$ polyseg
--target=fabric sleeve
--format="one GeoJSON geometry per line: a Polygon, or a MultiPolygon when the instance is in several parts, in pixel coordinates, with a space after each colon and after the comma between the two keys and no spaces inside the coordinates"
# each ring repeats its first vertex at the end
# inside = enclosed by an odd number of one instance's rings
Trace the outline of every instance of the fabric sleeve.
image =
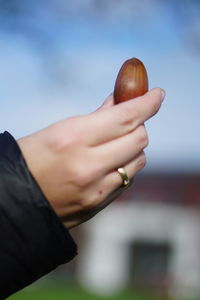
{"type": "Polygon", "coordinates": [[[71,260],[77,253],[77,248],[75,243],[70,235],[48,202],[38,185],[29,171],[19,147],[16,141],[8,132],[4,132],[0,137],[0,300],[4,299],[10,295],[28,285],[54,269],[58,266],[71,260]]]}

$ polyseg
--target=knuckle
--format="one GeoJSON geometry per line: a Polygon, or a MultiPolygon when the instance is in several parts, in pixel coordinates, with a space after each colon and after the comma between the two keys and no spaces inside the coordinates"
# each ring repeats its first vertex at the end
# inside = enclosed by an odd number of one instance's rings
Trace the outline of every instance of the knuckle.
{"type": "Polygon", "coordinates": [[[137,164],[137,169],[139,170],[143,169],[146,165],[147,162],[146,157],[144,153],[142,153],[138,159],[137,164]]]}
{"type": "Polygon", "coordinates": [[[70,149],[74,147],[83,143],[83,136],[80,129],[80,117],[72,117],[65,120],[66,121],[61,121],[53,125],[52,126],[52,130],[53,130],[51,139],[50,139],[49,143],[52,150],[57,153],[61,153],[66,151],[66,149],[70,149]]]}
{"type": "Polygon", "coordinates": [[[88,196],[83,199],[82,200],[82,210],[85,211],[90,212],[95,211],[96,208],[98,204],[98,198],[96,194],[91,192],[88,196]]]}
{"type": "Polygon", "coordinates": [[[78,166],[75,166],[74,169],[72,177],[73,179],[74,177],[75,185],[81,188],[86,188],[84,187],[88,186],[91,181],[91,173],[89,168],[84,164],[78,164],[78,166]]]}
{"type": "Polygon", "coordinates": [[[160,108],[161,102],[160,101],[160,97],[159,99],[158,97],[154,99],[154,103],[152,105],[153,114],[156,114],[160,108]]]}
{"type": "Polygon", "coordinates": [[[84,193],[83,192],[82,199],[80,201],[81,210],[84,212],[95,213],[96,210],[98,206],[99,200],[99,195],[94,191],[91,190],[84,193]]]}
{"type": "Polygon", "coordinates": [[[128,105],[124,107],[120,114],[121,125],[126,128],[127,133],[128,132],[132,130],[135,126],[135,122],[138,118],[139,114],[139,112],[137,108],[134,109],[134,111],[130,110],[130,108],[128,105]]]}
{"type": "Polygon", "coordinates": [[[139,131],[138,135],[139,143],[142,147],[143,148],[147,147],[149,142],[148,137],[147,131],[146,130],[144,126],[140,126],[142,127],[139,127],[139,131]]]}
{"type": "Polygon", "coordinates": [[[80,160],[76,162],[76,163],[72,165],[73,169],[71,167],[72,176],[71,176],[75,182],[74,183],[75,185],[80,187],[81,188],[85,188],[92,184],[96,179],[98,176],[99,173],[96,162],[92,163],[91,160],[87,159],[86,154],[80,162],[80,160]],[[84,158],[85,156],[85,160],[84,158]]]}
{"type": "Polygon", "coordinates": [[[159,103],[157,100],[153,105],[153,114],[156,114],[158,111],[160,107],[159,103]]]}
{"type": "MultiPolygon", "coordinates": [[[[68,120],[69,122],[66,127],[68,128],[66,128],[69,132],[69,140],[65,137],[66,142],[68,142],[67,145],[69,144],[75,146],[81,144],[82,144],[83,140],[83,135],[81,129],[82,127],[80,126],[81,122],[81,117],[72,117],[68,120]]],[[[64,132],[64,133],[66,137],[66,132],[64,132]]]]}

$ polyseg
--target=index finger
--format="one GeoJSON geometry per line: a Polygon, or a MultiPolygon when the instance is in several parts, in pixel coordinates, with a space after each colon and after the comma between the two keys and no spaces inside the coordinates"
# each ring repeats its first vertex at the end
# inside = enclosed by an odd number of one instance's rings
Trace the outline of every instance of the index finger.
{"type": "Polygon", "coordinates": [[[159,88],[154,88],[143,96],[115,105],[106,109],[97,111],[89,115],[85,124],[87,127],[87,137],[89,145],[97,145],[120,137],[129,133],[157,113],[159,109],[164,98],[165,94],[163,90],[159,88]]]}

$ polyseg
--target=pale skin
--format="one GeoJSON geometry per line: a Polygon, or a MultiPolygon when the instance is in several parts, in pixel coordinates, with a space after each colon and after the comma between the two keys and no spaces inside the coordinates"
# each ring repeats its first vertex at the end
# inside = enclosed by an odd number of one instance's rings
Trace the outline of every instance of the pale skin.
{"type": "Polygon", "coordinates": [[[116,170],[120,167],[124,167],[128,175],[131,180],[146,164],[146,159],[144,151],[148,144],[148,135],[144,125],[146,121],[157,113],[161,105],[164,95],[163,89],[155,88],[147,93],[143,96],[114,106],[112,94],[109,96],[102,106],[94,112],[83,116],[72,117],[58,122],[38,132],[22,138],[17,141],[29,168],[41,189],[56,213],[68,230],[84,222],[92,217],[115,199],[124,189],[122,186],[122,179],[116,170]]]}

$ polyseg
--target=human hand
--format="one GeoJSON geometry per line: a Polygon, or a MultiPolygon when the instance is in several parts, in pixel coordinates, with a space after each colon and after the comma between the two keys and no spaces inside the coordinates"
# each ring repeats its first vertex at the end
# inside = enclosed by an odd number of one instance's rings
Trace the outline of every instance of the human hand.
{"type": "Polygon", "coordinates": [[[67,228],[71,228],[89,219],[101,210],[117,197],[124,189],[122,186],[122,179],[117,171],[118,167],[124,167],[130,179],[134,177],[136,173],[145,166],[146,160],[144,150],[148,143],[148,136],[144,124],[144,122],[157,113],[159,109],[164,96],[161,89],[155,88],[147,93],[143,96],[114,106],[112,94],[100,109],[88,115],[73,117],[60,121],[38,132],[18,140],[19,145],[29,168],[44,194],[55,211],[67,228]]]}

